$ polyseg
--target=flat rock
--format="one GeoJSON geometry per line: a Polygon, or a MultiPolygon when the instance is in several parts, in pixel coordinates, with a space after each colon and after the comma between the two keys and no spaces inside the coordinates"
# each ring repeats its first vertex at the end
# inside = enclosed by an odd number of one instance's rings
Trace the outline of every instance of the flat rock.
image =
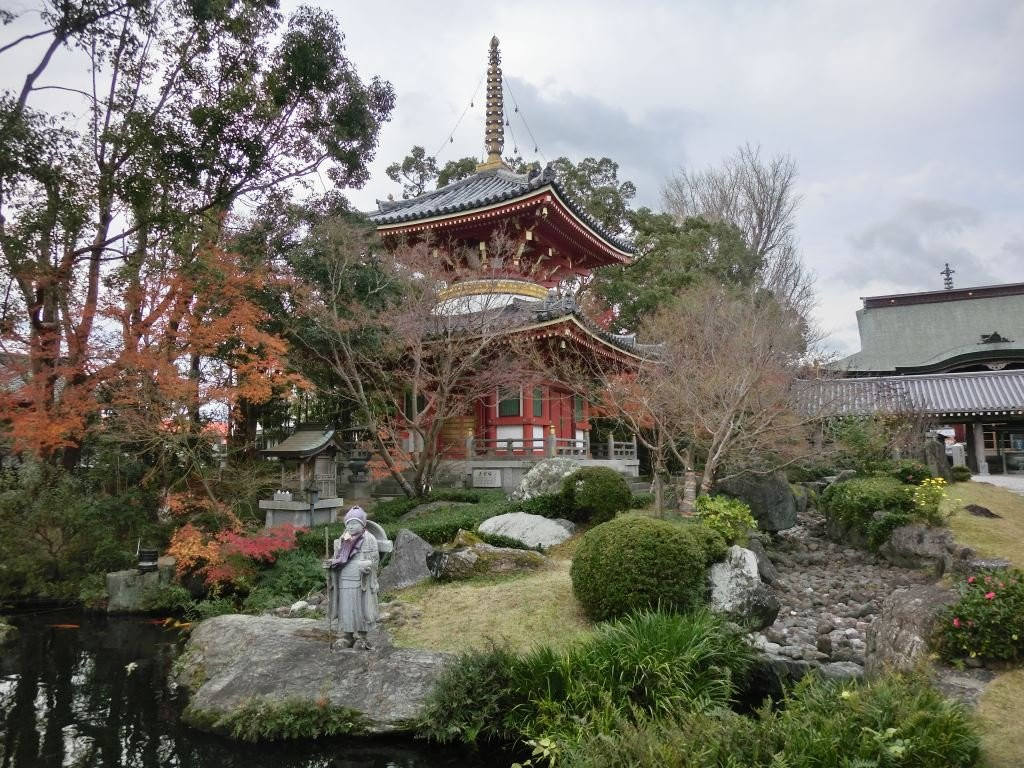
{"type": "Polygon", "coordinates": [[[848,661],[839,661],[821,665],[818,673],[825,679],[842,681],[849,680],[855,680],[863,678],[865,674],[864,666],[848,661]]]}
{"type": "Polygon", "coordinates": [[[431,578],[431,572],[428,566],[428,560],[435,550],[430,544],[408,529],[400,529],[395,538],[393,551],[387,565],[381,569],[378,579],[381,591],[386,593],[411,586],[431,578]]]}
{"type": "Polygon", "coordinates": [[[533,570],[544,564],[546,558],[536,551],[497,547],[485,543],[473,534],[460,530],[454,542],[454,548],[437,551],[431,556],[430,563],[431,574],[437,579],[446,581],[467,579],[475,576],[510,573],[526,570],[533,570]]]}
{"type": "Polygon", "coordinates": [[[897,589],[883,601],[880,613],[868,629],[865,657],[866,673],[872,677],[888,667],[901,671],[911,671],[920,658],[928,653],[928,643],[934,629],[937,613],[946,606],[956,601],[957,595],[951,590],[935,585],[917,585],[909,588],[897,589]]]}
{"type": "Polygon", "coordinates": [[[505,536],[521,542],[527,546],[549,548],[565,541],[570,538],[575,528],[569,529],[559,522],[539,515],[517,512],[513,512],[496,516],[483,521],[478,527],[478,532],[505,536]]]}
{"type": "Polygon", "coordinates": [[[410,732],[412,721],[420,715],[424,703],[452,656],[444,653],[391,647],[383,636],[376,636],[375,651],[330,651],[326,622],[310,619],[281,619],[267,616],[225,615],[203,621],[194,629],[175,670],[175,680],[191,692],[188,721],[201,729],[211,716],[227,715],[258,699],[274,702],[297,699],[315,703],[325,698],[331,705],[355,710],[363,716],[367,734],[389,734],[410,732]]]}

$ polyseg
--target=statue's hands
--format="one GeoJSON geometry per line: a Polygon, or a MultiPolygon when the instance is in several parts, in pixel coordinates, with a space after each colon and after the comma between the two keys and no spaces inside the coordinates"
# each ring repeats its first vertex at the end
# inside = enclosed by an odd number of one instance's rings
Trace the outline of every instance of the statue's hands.
{"type": "Polygon", "coordinates": [[[371,563],[360,563],[360,572],[363,574],[369,574],[372,569],[371,563]]]}

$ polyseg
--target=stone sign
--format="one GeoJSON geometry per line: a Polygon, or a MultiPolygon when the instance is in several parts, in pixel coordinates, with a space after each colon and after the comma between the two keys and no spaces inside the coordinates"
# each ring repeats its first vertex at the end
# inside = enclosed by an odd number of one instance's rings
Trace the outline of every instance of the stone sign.
{"type": "Polygon", "coordinates": [[[501,488],[502,484],[501,469],[473,469],[473,475],[472,484],[474,488],[501,488]]]}

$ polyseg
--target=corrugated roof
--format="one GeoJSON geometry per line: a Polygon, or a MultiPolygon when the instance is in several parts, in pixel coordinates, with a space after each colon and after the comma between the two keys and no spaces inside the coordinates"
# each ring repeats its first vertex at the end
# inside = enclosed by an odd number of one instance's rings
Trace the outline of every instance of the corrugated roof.
{"type": "Polygon", "coordinates": [[[1000,371],[818,380],[800,382],[801,399],[809,409],[835,415],[864,415],[874,413],[901,413],[943,416],[962,415],[1024,415],[1024,370],[1000,371]]]}
{"type": "Polygon", "coordinates": [[[367,213],[370,220],[379,225],[395,224],[462,212],[513,199],[538,190],[547,185],[551,186],[570,209],[598,234],[618,249],[631,253],[635,250],[629,242],[611,233],[601,226],[561,189],[556,180],[554,171],[550,166],[533,175],[517,174],[503,168],[480,172],[434,191],[428,192],[411,199],[398,201],[377,201],[379,210],[367,213]]]}

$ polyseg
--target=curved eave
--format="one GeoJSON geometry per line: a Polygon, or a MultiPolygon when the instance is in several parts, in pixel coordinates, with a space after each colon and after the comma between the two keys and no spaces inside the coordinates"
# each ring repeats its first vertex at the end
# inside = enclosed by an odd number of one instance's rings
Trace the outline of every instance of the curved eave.
{"type": "Polygon", "coordinates": [[[501,199],[485,205],[443,212],[435,215],[403,221],[376,224],[378,233],[382,235],[395,235],[419,232],[442,226],[457,226],[497,218],[507,213],[524,210],[548,203],[553,204],[556,210],[577,232],[618,263],[627,264],[632,263],[632,253],[597,230],[568,203],[552,182],[543,186],[506,199],[501,199]]]}
{"type": "Polygon", "coordinates": [[[622,346],[611,342],[580,321],[576,315],[565,315],[560,317],[516,328],[510,334],[527,334],[536,338],[569,338],[585,346],[613,357],[624,358],[635,364],[643,363],[646,358],[622,346]],[[565,327],[557,329],[560,324],[565,327]]]}

